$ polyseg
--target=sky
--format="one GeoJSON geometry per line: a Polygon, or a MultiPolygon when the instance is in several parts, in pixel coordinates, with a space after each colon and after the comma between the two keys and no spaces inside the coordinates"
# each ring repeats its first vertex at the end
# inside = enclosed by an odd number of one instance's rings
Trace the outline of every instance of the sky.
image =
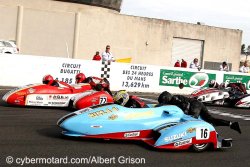
{"type": "Polygon", "coordinates": [[[177,21],[196,24],[198,22],[204,23],[206,25],[234,29],[239,29],[243,31],[242,40],[242,44],[245,44],[246,46],[250,45],[250,0],[123,0],[121,8],[121,12],[122,14],[153,18],[177,21]]]}

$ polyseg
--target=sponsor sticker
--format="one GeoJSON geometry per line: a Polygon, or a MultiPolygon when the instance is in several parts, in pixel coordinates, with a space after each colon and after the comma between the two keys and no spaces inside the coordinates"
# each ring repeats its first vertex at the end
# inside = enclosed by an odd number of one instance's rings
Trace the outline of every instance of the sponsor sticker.
{"type": "Polygon", "coordinates": [[[62,105],[66,103],[67,102],[48,102],[49,105],[62,105]]]}
{"type": "Polygon", "coordinates": [[[36,100],[42,100],[44,99],[40,96],[36,96],[36,100]]]}
{"type": "Polygon", "coordinates": [[[119,111],[120,110],[116,107],[112,107],[110,110],[110,108],[103,110],[99,110],[88,114],[89,117],[93,118],[101,116],[114,112],[119,111]]]}
{"type": "Polygon", "coordinates": [[[29,100],[28,103],[28,105],[42,105],[43,103],[44,102],[36,101],[29,100]]]}
{"type": "Polygon", "coordinates": [[[118,118],[118,115],[112,114],[111,117],[110,115],[108,119],[110,120],[114,120],[118,118]]]}
{"type": "Polygon", "coordinates": [[[211,73],[193,72],[184,71],[172,70],[161,69],[160,72],[160,78],[159,85],[164,86],[172,86],[179,87],[180,83],[182,83],[185,87],[198,88],[204,87],[208,86],[208,81],[216,78],[216,74],[211,73]]]}
{"type": "Polygon", "coordinates": [[[19,104],[20,102],[20,100],[15,100],[14,103],[19,104]]]}
{"type": "Polygon", "coordinates": [[[25,95],[26,95],[26,92],[16,92],[15,94],[20,96],[25,95]]]}
{"type": "Polygon", "coordinates": [[[167,142],[177,140],[182,138],[186,136],[187,134],[186,130],[185,132],[184,132],[170,136],[168,136],[164,138],[165,142],[167,142]]]}
{"type": "Polygon", "coordinates": [[[192,143],[192,138],[188,139],[187,139],[179,141],[174,143],[174,146],[177,147],[185,145],[192,143]]]}
{"type": "Polygon", "coordinates": [[[91,125],[91,128],[102,128],[102,126],[100,125],[91,125]]]}
{"type": "Polygon", "coordinates": [[[78,114],[81,114],[86,112],[92,110],[91,108],[86,108],[79,110],[74,113],[78,114]]]}
{"type": "Polygon", "coordinates": [[[124,136],[126,138],[136,137],[140,136],[140,132],[132,132],[130,133],[125,133],[124,136]]]}
{"type": "Polygon", "coordinates": [[[192,133],[196,131],[196,128],[189,128],[188,130],[187,128],[187,133],[192,133]]]}
{"type": "Polygon", "coordinates": [[[29,88],[28,91],[30,93],[34,93],[35,91],[35,89],[33,88],[29,88]]]}
{"type": "Polygon", "coordinates": [[[199,88],[205,86],[208,82],[209,78],[207,74],[205,73],[197,73],[195,74],[190,78],[189,83],[190,87],[195,88],[199,88]]]}
{"type": "Polygon", "coordinates": [[[91,101],[93,103],[97,102],[98,100],[98,98],[92,98],[91,101]]]}
{"type": "Polygon", "coordinates": [[[55,95],[51,98],[53,98],[53,100],[68,100],[69,98],[69,96],[61,95],[55,95]]]}

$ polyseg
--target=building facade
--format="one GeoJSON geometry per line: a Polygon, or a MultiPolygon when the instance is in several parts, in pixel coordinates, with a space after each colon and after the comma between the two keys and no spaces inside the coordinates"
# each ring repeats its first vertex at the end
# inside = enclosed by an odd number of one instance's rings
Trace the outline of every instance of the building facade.
{"type": "Polygon", "coordinates": [[[194,58],[198,58],[203,68],[210,69],[219,69],[219,64],[224,61],[229,63],[233,71],[238,71],[240,59],[240,55],[242,34],[242,30],[229,29],[209,26],[205,25],[185,23],[172,21],[131,16],[121,14],[116,10],[101,7],[61,1],[45,0],[8,0],[10,1],[0,0],[0,19],[2,23],[0,27],[0,39],[11,40],[15,40],[22,54],[59,57],[67,57],[79,59],[91,59],[96,51],[104,51],[107,44],[111,45],[111,51],[116,59],[126,58],[130,57],[133,63],[172,66],[178,60],[185,59],[189,64],[194,58]]]}

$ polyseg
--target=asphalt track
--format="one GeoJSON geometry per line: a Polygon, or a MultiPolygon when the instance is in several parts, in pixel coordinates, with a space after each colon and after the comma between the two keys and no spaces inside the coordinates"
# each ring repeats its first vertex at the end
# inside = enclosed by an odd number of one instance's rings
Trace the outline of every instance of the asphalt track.
{"type": "MultiPolygon", "coordinates": [[[[209,167],[213,166],[224,167],[244,167],[249,166],[250,162],[250,109],[234,109],[222,107],[209,107],[216,117],[222,118],[234,121],[239,121],[243,132],[241,135],[227,127],[216,127],[217,131],[224,137],[233,138],[233,147],[228,149],[198,153],[187,151],[161,151],[153,149],[142,142],[135,141],[93,140],[87,140],[71,138],[66,138],[61,135],[61,130],[56,125],[57,120],[64,115],[70,112],[65,109],[45,108],[28,107],[30,108],[14,107],[7,105],[0,99],[0,154],[1,152],[0,166],[21,166],[20,158],[26,162],[23,166],[29,165],[35,162],[34,158],[48,158],[47,164],[37,163],[31,166],[49,166],[57,164],[57,166],[62,166],[65,161],[58,163],[55,158],[63,158],[69,160],[74,160],[74,164],[65,164],[69,166],[132,166],[132,158],[138,163],[140,159],[142,163],[135,166],[166,166],[173,167],[177,166],[194,167],[209,167]],[[94,163],[88,165],[86,161],[79,164],[77,164],[80,160],[77,158],[107,158],[111,163],[94,163]],[[11,159],[9,156],[13,157],[13,163],[7,165],[6,160],[7,157],[11,159]],[[33,158],[33,162],[29,161],[29,158],[33,158]],[[123,162],[124,158],[127,158],[127,162],[123,162]]],[[[141,94],[138,96],[149,99],[156,99],[157,94],[141,94]]],[[[0,89],[0,98],[7,91],[6,89],[0,89]]]]}

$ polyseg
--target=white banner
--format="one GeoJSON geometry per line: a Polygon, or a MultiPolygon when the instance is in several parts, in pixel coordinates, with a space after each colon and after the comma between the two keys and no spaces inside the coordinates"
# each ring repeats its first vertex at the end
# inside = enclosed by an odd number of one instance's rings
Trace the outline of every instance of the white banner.
{"type": "Polygon", "coordinates": [[[0,86],[21,86],[29,84],[37,83],[41,83],[43,76],[49,74],[56,78],[67,83],[71,84],[75,83],[75,75],[81,72],[85,74],[87,78],[89,76],[94,76],[101,77],[100,73],[101,69],[101,62],[98,61],[84,60],[65,58],[60,58],[39,56],[23,55],[4,54],[0,54],[0,86]]]}
{"type": "Polygon", "coordinates": [[[159,82],[159,69],[154,66],[146,65],[132,64],[112,63],[111,66],[110,76],[111,76],[109,80],[110,80],[112,90],[125,90],[134,91],[147,92],[151,92],[156,89],[159,82]]]}
{"type": "Polygon", "coordinates": [[[0,54],[0,86],[23,86],[28,84],[41,83],[44,75],[49,74],[61,81],[71,84],[75,84],[75,75],[81,72],[84,73],[86,77],[91,76],[101,77],[102,76],[106,77],[110,82],[111,91],[124,90],[138,92],[156,92],[158,93],[166,90],[172,93],[183,94],[189,94],[195,90],[193,87],[187,86],[180,90],[177,85],[165,84],[164,86],[160,73],[161,70],[170,71],[175,71],[176,74],[183,73],[180,77],[185,78],[185,73],[212,73],[216,75],[216,81],[219,83],[223,82],[223,78],[228,74],[231,75],[239,75],[245,79],[249,77],[249,74],[230,72],[225,72],[210,70],[202,70],[200,71],[187,68],[179,68],[160,66],[146,65],[136,64],[118,63],[114,62],[109,65],[108,64],[104,64],[100,61],[85,60],[65,58],[61,58],[40,56],[24,55],[4,54],[0,54]]]}

